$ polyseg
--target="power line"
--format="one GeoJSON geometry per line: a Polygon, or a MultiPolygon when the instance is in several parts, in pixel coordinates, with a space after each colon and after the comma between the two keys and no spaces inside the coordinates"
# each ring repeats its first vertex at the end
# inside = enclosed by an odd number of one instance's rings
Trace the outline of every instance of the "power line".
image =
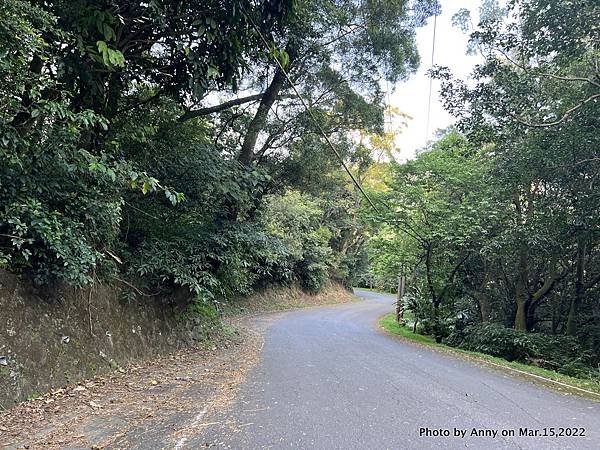
{"type": "MultiPolygon", "coordinates": [[[[433,78],[430,75],[429,86],[429,94],[427,110],[426,126],[425,137],[425,144],[427,144],[427,140],[429,136],[430,116],[431,111],[432,89],[433,78]]],[[[433,68],[435,51],[436,36],[437,20],[437,11],[434,16],[433,35],[431,55],[431,68],[433,68]]]]}
{"type": "MultiPolygon", "coordinates": [[[[301,95],[281,63],[277,57],[274,57],[277,65],[292,88],[296,96],[299,100],[322,136],[325,140],[352,180],[355,186],[356,186],[375,212],[380,213],[380,211],[373,202],[364,190],[358,181],[352,173],[340,154],[324,131],[321,126],[301,95]]],[[[259,36],[268,51],[270,46],[268,42],[249,14],[247,16],[252,26],[259,36]]]]}

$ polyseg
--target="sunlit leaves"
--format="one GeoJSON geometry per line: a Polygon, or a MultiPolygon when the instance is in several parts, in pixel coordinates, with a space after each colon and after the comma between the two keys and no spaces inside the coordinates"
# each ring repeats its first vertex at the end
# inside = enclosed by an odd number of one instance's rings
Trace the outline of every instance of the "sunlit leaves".
{"type": "Polygon", "coordinates": [[[117,67],[124,67],[125,63],[125,59],[123,55],[119,50],[111,49],[105,41],[97,41],[96,45],[102,61],[104,65],[110,68],[117,67]]]}

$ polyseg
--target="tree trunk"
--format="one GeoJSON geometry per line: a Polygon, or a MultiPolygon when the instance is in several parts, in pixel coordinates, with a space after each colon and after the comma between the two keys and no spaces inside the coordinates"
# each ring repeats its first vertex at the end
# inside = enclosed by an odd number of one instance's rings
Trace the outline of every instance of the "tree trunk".
{"type": "MultiPolygon", "coordinates": [[[[518,272],[515,290],[515,297],[517,305],[517,310],[515,316],[514,329],[526,331],[528,324],[528,309],[530,300],[529,287],[529,278],[528,263],[529,255],[527,243],[520,243],[519,251],[518,272]]],[[[532,190],[532,184],[528,183],[525,193],[527,200],[524,206],[522,202],[518,191],[513,194],[513,200],[519,219],[520,225],[524,225],[527,219],[525,218],[533,218],[534,212],[534,193],[532,190]]],[[[523,235],[520,239],[524,239],[523,235]]]]}
{"type": "Polygon", "coordinates": [[[490,279],[490,271],[488,265],[484,260],[484,269],[482,270],[483,274],[481,280],[481,281],[475,290],[473,290],[472,295],[476,302],[480,313],[480,319],[483,324],[489,322],[491,315],[491,306],[488,295],[486,295],[486,287],[490,279]]]}
{"type": "Polygon", "coordinates": [[[433,333],[436,343],[441,343],[443,338],[442,333],[442,328],[440,316],[440,303],[439,299],[433,303],[433,333]]]}
{"type": "Polygon", "coordinates": [[[527,301],[520,301],[517,298],[517,309],[516,313],[515,318],[514,328],[518,330],[527,331],[527,301]]]}
{"type": "Polygon", "coordinates": [[[569,268],[565,268],[560,274],[558,271],[558,254],[553,254],[549,264],[549,271],[542,286],[536,291],[528,295],[526,323],[527,321],[527,330],[530,331],[535,327],[535,312],[537,308],[553,291],[555,285],[569,273],[569,268]]]}
{"type": "Polygon", "coordinates": [[[432,302],[435,305],[437,301],[437,296],[435,288],[433,284],[433,280],[431,271],[432,265],[432,246],[428,243],[426,246],[426,254],[425,258],[426,274],[426,278],[428,287],[432,302]]]}
{"type": "Polygon", "coordinates": [[[254,158],[254,150],[259,134],[264,128],[266,124],[269,111],[277,99],[281,91],[285,85],[286,79],[282,70],[278,67],[270,84],[264,93],[256,113],[253,118],[248,127],[238,159],[240,163],[249,166],[252,162],[254,158]]]}
{"type": "Polygon", "coordinates": [[[396,321],[400,323],[403,318],[404,311],[402,298],[403,298],[405,290],[405,278],[402,274],[398,279],[397,301],[396,304],[396,321]]]}
{"type": "Polygon", "coordinates": [[[491,314],[491,306],[488,297],[484,294],[480,292],[475,292],[474,295],[475,298],[479,307],[481,322],[485,323],[489,322],[491,314]]]}
{"type": "MultiPolygon", "coordinates": [[[[31,112],[29,109],[33,103],[33,99],[31,96],[31,91],[32,87],[30,83],[26,83],[24,93],[23,91],[21,102],[21,109],[12,120],[11,125],[17,128],[27,129],[32,122],[31,119],[31,112]]],[[[29,66],[29,70],[33,75],[38,75],[42,72],[43,66],[43,60],[38,56],[34,54],[29,66]]],[[[25,134],[25,131],[21,132],[25,134]]]]}
{"type": "Polygon", "coordinates": [[[576,336],[576,325],[578,313],[579,302],[577,296],[574,296],[571,301],[568,314],[566,328],[566,334],[570,336],[576,336]]]}
{"type": "Polygon", "coordinates": [[[259,100],[263,97],[264,93],[258,93],[260,94],[255,94],[244,97],[233,99],[214,106],[206,107],[188,111],[177,119],[180,122],[184,122],[197,117],[202,117],[228,109],[236,106],[255,101],[259,100]]]}
{"type": "Polygon", "coordinates": [[[516,301],[517,305],[517,309],[515,317],[514,328],[518,330],[527,331],[527,312],[529,300],[528,283],[528,250],[526,244],[522,244],[519,251],[518,276],[515,292],[516,301]]]}
{"type": "Polygon", "coordinates": [[[581,302],[585,290],[584,285],[585,258],[586,246],[585,241],[581,240],[578,243],[577,259],[576,264],[576,271],[575,294],[571,302],[568,315],[566,327],[566,334],[570,336],[575,336],[577,331],[576,327],[577,323],[578,308],[581,302]]]}

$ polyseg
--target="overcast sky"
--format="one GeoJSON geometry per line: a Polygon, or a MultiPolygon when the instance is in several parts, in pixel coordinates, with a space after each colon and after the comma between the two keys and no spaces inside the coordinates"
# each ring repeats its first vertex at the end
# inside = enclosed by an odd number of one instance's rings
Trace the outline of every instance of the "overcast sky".
{"type": "MultiPolygon", "coordinates": [[[[421,65],[417,73],[407,81],[399,83],[395,86],[395,91],[390,98],[390,105],[413,117],[398,136],[396,141],[400,152],[400,159],[405,160],[414,156],[416,150],[423,147],[426,141],[427,108],[429,92],[429,79],[425,73],[431,68],[431,56],[433,33],[433,17],[426,26],[417,30],[417,44],[421,59],[421,65]]],[[[479,61],[479,57],[466,55],[467,36],[451,24],[451,18],[461,7],[471,10],[473,21],[477,23],[480,0],[441,0],[442,14],[437,18],[437,22],[434,64],[448,66],[455,75],[465,79],[475,64],[479,61]]],[[[453,123],[453,119],[443,108],[439,98],[439,84],[434,79],[431,107],[429,130],[428,136],[430,140],[437,129],[444,128],[453,123]]]]}

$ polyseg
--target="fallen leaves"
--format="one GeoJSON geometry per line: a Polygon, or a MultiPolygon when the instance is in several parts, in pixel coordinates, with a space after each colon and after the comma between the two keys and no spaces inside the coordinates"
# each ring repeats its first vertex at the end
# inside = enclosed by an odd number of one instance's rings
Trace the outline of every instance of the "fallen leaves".
{"type": "MultiPolygon", "coordinates": [[[[136,427],[153,428],[152,421],[156,420],[160,423],[171,414],[178,414],[182,411],[193,411],[200,405],[214,404],[213,410],[217,410],[233,398],[235,391],[232,387],[239,383],[231,378],[243,379],[242,375],[238,369],[242,360],[253,360],[247,353],[254,353],[256,345],[247,344],[257,336],[248,334],[246,341],[237,336],[235,341],[225,341],[202,350],[196,349],[185,350],[144,362],[139,362],[118,368],[112,373],[49,392],[38,399],[19,404],[11,410],[0,414],[0,434],[3,444],[52,450],[71,446],[87,448],[104,448],[112,442],[116,442],[136,427]],[[87,429],[101,429],[92,439],[86,433],[87,429]],[[103,427],[103,423],[110,423],[112,419],[117,419],[115,428],[103,427]]],[[[166,429],[166,438],[170,433],[166,429]]],[[[113,446],[123,448],[119,444],[113,446]]]]}

